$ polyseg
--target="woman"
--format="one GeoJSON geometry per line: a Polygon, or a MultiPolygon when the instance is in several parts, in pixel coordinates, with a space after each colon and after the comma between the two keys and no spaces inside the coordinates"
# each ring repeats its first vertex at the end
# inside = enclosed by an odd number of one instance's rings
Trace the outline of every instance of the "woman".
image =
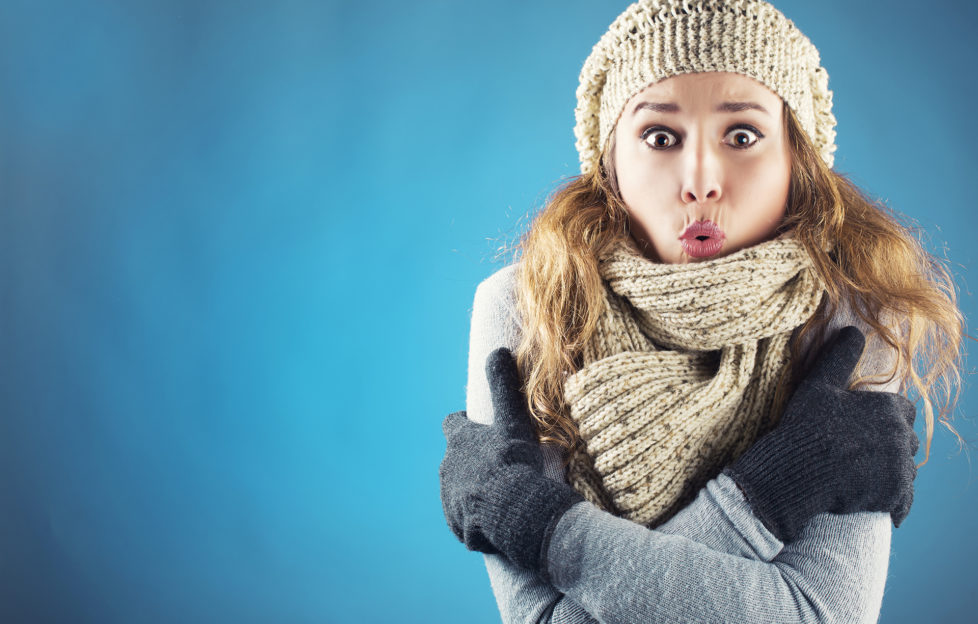
{"type": "Polygon", "coordinates": [[[923,399],[929,445],[934,420],[930,398],[942,389],[941,421],[951,410],[961,323],[949,276],[900,225],[830,168],[835,144],[830,93],[816,50],[791,22],[764,1],[645,1],[629,6],[595,47],[582,72],[575,129],[583,174],[555,193],[521,245],[521,261],[487,279],[477,290],[473,316],[467,420],[455,413],[444,421],[448,447],[441,471],[443,504],[449,524],[465,545],[484,553],[504,621],[877,621],[886,574],[891,522],[899,526],[912,500],[915,409],[899,392],[916,391],[923,399]],[[506,349],[517,353],[520,375],[506,349]]]}

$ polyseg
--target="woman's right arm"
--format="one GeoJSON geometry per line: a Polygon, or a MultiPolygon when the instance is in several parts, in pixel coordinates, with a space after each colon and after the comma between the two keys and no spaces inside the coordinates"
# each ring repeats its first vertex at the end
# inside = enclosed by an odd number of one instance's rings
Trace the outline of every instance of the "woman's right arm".
{"type": "MultiPolygon", "coordinates": [[[[722,475],[709,483],[696,500],[655,531],[610,515],[584,502],[574,507],[560,521],[549,552],[578,563],[561,569],[575,569],[575,575],[557,574],[553,580],[559,589],[498,555],[486,555],[486,565],[504,622],[596,622],[587,612],[600,614],[601,621],[668,620],[718,617],[730,621],[808,621],[817,620],[874,621],[879,612],[889,550],[889,515],[878,513],[815,516],[798,540],[785,546],[761,524],[732,480],[722,475]]],[[[503,269],[479,285],[474,302],[470,343],[467,411],[470,419],[487,424],[493,419],[484,365],[489,353],[502,345],[515,351],[520,335],[513,296],[514,266],[503,269]]],[[[547,476],[562,480],[560,456],[551,448],[545,448],[547,476]]]]}

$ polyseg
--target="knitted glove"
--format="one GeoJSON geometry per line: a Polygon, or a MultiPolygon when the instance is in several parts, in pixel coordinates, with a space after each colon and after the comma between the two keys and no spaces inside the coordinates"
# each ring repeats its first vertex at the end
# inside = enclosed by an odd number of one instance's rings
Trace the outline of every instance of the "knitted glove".
{"type": "Polygon", "coordinates": [[[448,415],[442,424],[448,445],[440,469],[441,497],[446,520],[454,533],[469,549],[489,553],[502,553],[515,563],[546,575],[545,557],[551,533],[564,512],[583,498],[567,484],[546,477],[542,474],[543,456],[528,414],[515,361],[508,349],[502,348],[491,353],[487,362],[487,372],[494,409],[494,422],[490,427],[470,421],[464,411],[448,415]]]}
{"type": "Polygon", "coordinates": [[[914,459],[919,443],[913,429],[916,408],[905,397],[892,393],[846,390],[848,380],[862,353],[865,339],[858,329],[850,326],[842,329],[834,341],[824,347],[811,370],[789,401],[778,427],[760,439],[724,472],[740,486],[755,514],[773,534],[783,541],[791,541],[811,517],[824,512],[887,511],[897,528],[908,513],[913,497],[913,481],[916,475],[914,459]]]}

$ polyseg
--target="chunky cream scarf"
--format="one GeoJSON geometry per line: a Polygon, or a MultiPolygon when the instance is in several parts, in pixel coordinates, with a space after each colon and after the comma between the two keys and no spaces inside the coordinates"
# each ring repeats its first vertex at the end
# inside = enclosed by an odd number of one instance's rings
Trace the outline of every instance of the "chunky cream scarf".
{"type": "Polygon", "coordinates": [[[595,334],[583,352],[583,367],[565,380],[564,395],[585,447],[571,453],[567,476],[570,484],[590,501],[611,512],[647,526],[659,525],[690,501],[703,486],[779,420],[783,401],[776,400],[778,384],[787,383],[791,332],[814,315],[823,291],[805,248],[793,238],[780,237],[714,260],[681,265],[656,263],[643,258],[631,244],[621,244],[599,267],[606,286],[606,309],[595,334]]]}

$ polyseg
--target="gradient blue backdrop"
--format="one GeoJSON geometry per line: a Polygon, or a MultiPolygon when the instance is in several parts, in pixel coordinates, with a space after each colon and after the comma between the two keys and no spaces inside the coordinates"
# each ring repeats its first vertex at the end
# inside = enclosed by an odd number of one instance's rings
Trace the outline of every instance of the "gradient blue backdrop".
{"type": "MultiPolygon", "coordinates": [[[[502,265],[494,251],[513,237],[559,180],[578,172],[572,134],[575,83],[583,59],[626,2],[321,2],[269,1],[46,2],[4,0],[0,13],[0,622],[468,622],[499,621],[481,558],[460,546],[443,523],[436,472],[444,447],[440,419],[464,404],[469,313],[476,284],[502,265]]],[[[837,168],[921,224],[931,250],[946,254],[962,292],[962,310],[974,319],[975,299],[968,288],[975,256],[975,119],[978,10],[969,2],[794,1],[777,4],[817,44],[830,75],[839,125],[837,168]]],[[[975,520],[978,510],[974,471],[948,431],[938,429],[910,518],[895,534],[882,622],[964,622],[978,607],[975,520]]],[[[960,414],[975,414],[975,392],[966,387],[960,414]]],[[[961,434],[974,442],[976,424],[959,416],[961,434]]]]}

